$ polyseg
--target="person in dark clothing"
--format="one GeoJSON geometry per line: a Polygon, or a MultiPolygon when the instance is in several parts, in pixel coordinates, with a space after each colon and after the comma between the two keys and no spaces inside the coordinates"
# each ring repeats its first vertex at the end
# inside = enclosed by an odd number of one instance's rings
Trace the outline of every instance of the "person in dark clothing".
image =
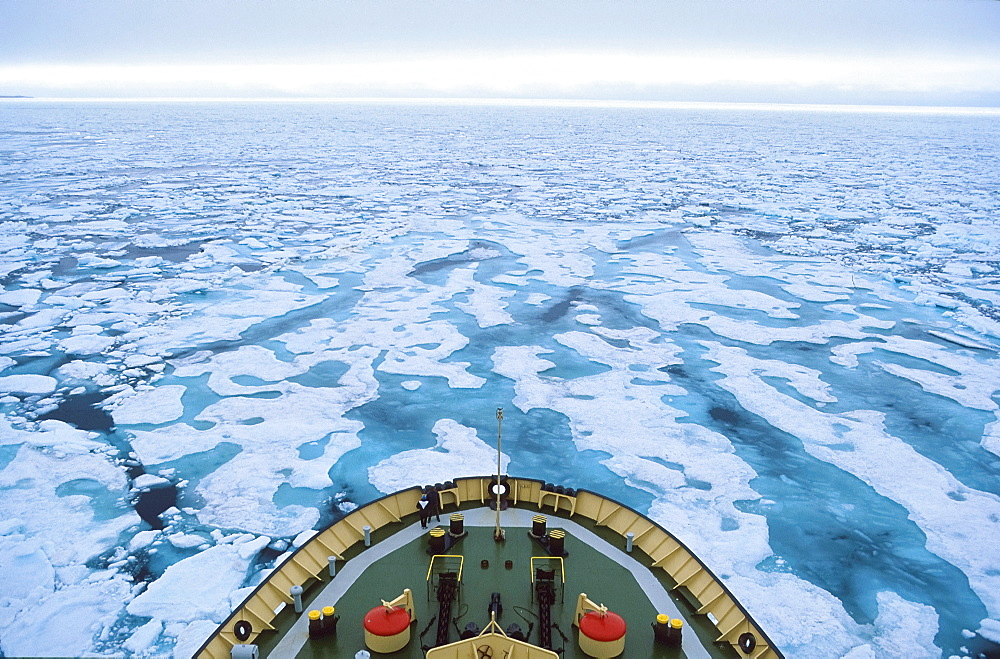
{"type": "Polygon", "coordinates": [[[430,506],[427,495],[423,495],[417,503],[417,509],[419,510],[420,520],[422,528],[426,528],[431,514],[430,506]]]}
{"type": "Polygon", "coordinates": [[[432,515],[436,517],[436,521],[440,521],[440,516],[441,502],[439,492],[432,487],[426,495],[429,505],[429,509],[428,518],[432,515]]]}

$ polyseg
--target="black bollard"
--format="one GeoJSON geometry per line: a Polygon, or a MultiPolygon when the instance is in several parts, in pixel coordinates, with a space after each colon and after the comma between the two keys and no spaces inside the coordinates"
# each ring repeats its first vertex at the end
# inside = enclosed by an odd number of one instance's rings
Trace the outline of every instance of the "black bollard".
{"type": "Polygon", "coordinates": [[[327,606],[322,609],[323,618],[322,619],[323,636],[335,636],[337,632],[337,623],[340,617],[335,615],[335,607],[331,606],[327,606]]]}
{"type": "Polygon", "coordinates": [[[450,527],[449,532],[454,537],[458,537],[464,535],[464,515],[460,513],[453,513],[450,517],[450,527]]]}
{"type": "Polygon", "coordinates": [[[445,530],[439,527],[435,527],[429,531],[429,544],[432,554],[437,555],[445,553],[445,530]]]}
{"type": "Polygon", "coordinates": [[[682,636],[683,620],[675,618],[670,621],[672,647],[681,647],[682,641],[682,636]]]}
{"type": "Polygon", "coordinates": [[[534,537],[539,538],[546,536],[546,530],[547,518],[543,515],[535,515],[533,518],[532,529],[531,533],[534,537]]]}
{"type": "Polygon", "coordinates": [[[654,635],[654,643],[666,645],[670,642],[670,636],[669,632],[670,628],[670,616],[665,614],[658,614],[655,621],[652,624],[654,635]]]}
{"type": "Polygon", "coordinates": [[[553,556],[563,556],[565,552],[564,547],[565,531],[560,529],[554,529],[549,532],[548,537],[549,539],[548,544],[549,554],[553,556]]]}
{"type": "Polygon", "coordinates": [[[666,614],[659,614],[655,623],[653,623],[654,631],[654,638],[656,642],[669,647],[676,648],[680,648],[682,643],[682,633],[683,621],[677,618],[671,619],[666,614]]]}
{"type": "Polygon", "coordinates": [[[324,634],[322,619],[322,613],[318,610],[310,610],[308,614],[309,623],[308,632],[309,638],[313,639],[322,637],[324,634]]]}

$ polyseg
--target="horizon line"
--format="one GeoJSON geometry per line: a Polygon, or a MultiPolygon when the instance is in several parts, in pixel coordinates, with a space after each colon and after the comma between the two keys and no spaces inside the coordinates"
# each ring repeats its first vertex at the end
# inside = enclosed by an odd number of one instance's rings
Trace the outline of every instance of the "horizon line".
{"type": "Polygon", "coordinates": [[[287,103],[434,105],[542,107],[616,108],[627,109],[744,109],[786,111],[826,111],[919,114],[964,114],[987,115],[1000,114],[1000,106],[960,106],[887,104],[741,101],[682,101],[607,99],[528,98],[502,97],[393,96],[347,97],[325,96],[249,96],[245,97],[157,96],[64,97],[60,96],[45,97],[5,95],[0,97],[0,102],[155,103],[287,103]]]}

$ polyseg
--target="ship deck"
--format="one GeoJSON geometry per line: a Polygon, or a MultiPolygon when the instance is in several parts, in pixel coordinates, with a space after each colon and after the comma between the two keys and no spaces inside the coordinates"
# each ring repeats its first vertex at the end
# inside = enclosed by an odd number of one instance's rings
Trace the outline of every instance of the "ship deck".
{"type": "Polygon", "coordinates": [[[500,593],[503,610],[497,621],[501,631],[516,622],[534,648],[494,635],[499,656],[584,658],[578,644],[579,630],[573,625],[581,592],[593,607],[605,606],[622,617],[628,628],[622,657],[671,657],[781,659],[781,653],[712,571],[669,531],[630,508],[587,490],[568,490],[533,479],[509,477],[510,505],[500,516],[507,539],[499,544],[493,540],[495,513],[488,508],[492,477],[459,478],[439,487],[444,509],[427,530],[420,527],[416,510],[422,488],[402,490],[362,506],[317,533],[278,564],[195,654],[202,659],[226,659],[258,648],[263,657],[333,657],[350,659],[367,647],[362,621],[370,610],[409,591],[414,621],[409,627],[410,641],[399,650],[374,656],[422,658],[433,646],[435,656],[452,658],[483,652],[486,637],[469,647],[437,643],[438,606],[433,588],[441,577],[430,575],[429,530],[437,525],[447,530],[451,513],[462,512],[467,534],[445,552],[453,558],[435,559],[436,572],[456,571],[461,560],[461,585],[448,619],[448,643],[455,643],[469,622],[486,629],[492,592],[500,593]],[[557,568],[566,579],[551,610],[551,650],[541,651],[539,612],[532,590],[533,557],[549,556],[529,535],[534,516],[545,514],[550,538],[555,529],[564,530],[567,556],[561,566],[547,558],[545,569],[557,568]],[[683,620],[683,646],[678,649],[655,644],[653,626],[658,613],[683,620]],[[339,617],[336,636],[309,639],[307,611],[334,606],[339,617]],[[297,614],[292,603],[299,596],[304,606],[297,614]]]}
{"type": "MultiPolygon", "coordinates": [[[[662,659],[724,657],[738,656],[728,648],[712,645],[714,628],[693,615],[690,605],[633,556],[601,537],[600,530],[550,513],[548,528],[566,530],[565,587],[551,611],[553,623],[552,647],[568,659],[587,657],[578,647],[578,630],[572,624],[578,596],[581,592],[623,617],[628,625],[625,656],[648,657],[662,659]],[[685,620],[682,649],[673,649],[654,644],[652,625],[658,613],[685,620]]],[[[447,529],[450,510],[424,530],[418,522],[398,524],[398,529],[387,529],[386,537],[348,562],[335,578],[313,588],[304,599],[306,611],[333,605],[340,617],[336,636],[309,640],[307,615],[279,616],[278,634],[265,634],[257,639],[263,656],[314,658],[352,657],[365,647],[362,620],[367,610],[410,589],[415,601],[416,621],[411,628],[411,641],[403,650],[378,656],[423,659],[422,645],[433,646],[436,638],[438,605],[426,581],[431,556],[427,553],[427,531],[437,525],[447,529]]],[[[451,610],[450,641],[457,641],[461,630],[472,621],[482,629],[490,620],[488,608],[493,591],[501,593],[503,611],[497,622],[504,628],[517,622],[533,644],[538,644],[538,604],[532,601],[530,558],[546,554],[527,534],[535,512],[514,507],[503,512],[501,518],[507,539],[499,544],[492,539],[496,512],[483,506],[462,510],[468,534],[447,552],[465,557],[459,598],[451,610]]]]}

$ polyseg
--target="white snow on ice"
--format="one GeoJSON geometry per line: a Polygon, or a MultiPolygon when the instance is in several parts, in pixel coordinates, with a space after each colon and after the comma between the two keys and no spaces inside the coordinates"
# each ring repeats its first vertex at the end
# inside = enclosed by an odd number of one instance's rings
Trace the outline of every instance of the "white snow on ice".
{"type": "Polygon", "coordinates": [[[315,532],[321,499],[343,513],[377,493],[493,470],[491,410],[513,394],[516,410],[561,426],[505,441],[505,455],[579,486],[606,468],[625,485],[625,496],[684,539],[731,586],[789,657],[880,657],[958,655],[974,635],[1000,643],[1000,556],[982,537],[997,536],[1000,501],[990,486],[1000,449],[1000,306],[996,131],[992,118],[713,110],[517,109],[267,106],[250,113],[236,106],[72,106],[72,113],[28,103],[0,123],[13,154],[0,189],[0,322],[0,647],[5,655],[191,654],[262,574],[250,570],[261,548],[297,546],[315,532]],[[771,461],[703,409],[728,405],[802,444],[794,469],[838,469],[869,488],[841,503],[845,527],[864,535],[850,511],[881,497],[905,508],[895,527],[915,525],[928,541],[885,547],[900,559],[930,551],[969,578],[955,600],[887,574],[875,593],[844,559],[845,588],[826,591],[801,567],[810,556],[776,556],[773,524],[792,526],[782,501],[769,501],[756,491],[791,467],[771,461]],[[173,482],[179,503],[161,516],[168,528],[150,531],[132,511],[127,466],[138,462],[148,472],[130,484],[136,493],[173,482]],[[60,420],[84,394],[109,414],[117,430],[78,430],[60,420]],[[915,446],[906,410],[926,410],[947,432],[937,446],[915,446]],[[148,586],[131,574],[150,555],[168,567],[148,586]],[[254,135],[261,147],[249,165],[230,127],[254,135]]]}

